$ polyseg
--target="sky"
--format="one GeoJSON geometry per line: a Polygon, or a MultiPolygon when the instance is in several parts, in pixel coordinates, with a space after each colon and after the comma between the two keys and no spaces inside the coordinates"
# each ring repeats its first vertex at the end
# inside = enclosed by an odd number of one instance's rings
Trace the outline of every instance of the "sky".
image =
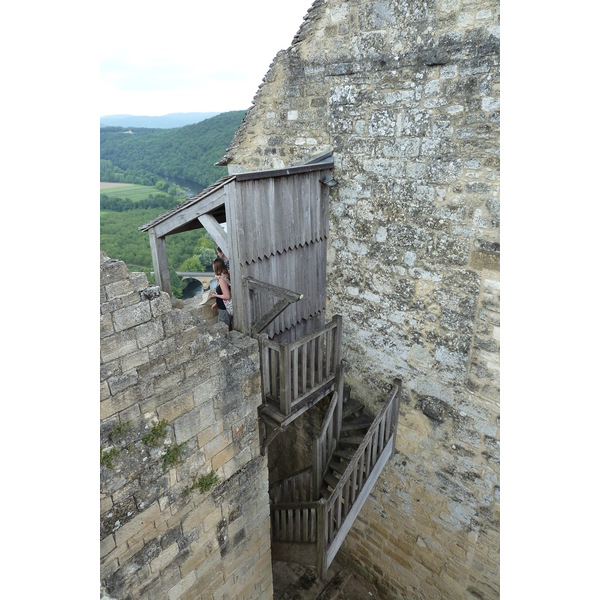
{"type": "Polygon", "coordinates": [[[277,52],[290,46],[313,0],[230,0],[226,2],[196,2],[173,0],[167,3],[109,0],[103,3],[99,16],[101,22],[100,31],[118,30],[118,34],[99,39],[100,78],[99,100],[100,116],[119,114],[155,116],[179,112],[222,112],[248,109],[277,52]]]}

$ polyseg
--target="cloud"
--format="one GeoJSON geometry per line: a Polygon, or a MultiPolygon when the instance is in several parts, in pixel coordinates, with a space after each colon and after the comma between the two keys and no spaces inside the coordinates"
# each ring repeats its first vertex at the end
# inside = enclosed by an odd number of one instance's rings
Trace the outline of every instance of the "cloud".
{"type": "Polygon", "coordinates": [[[193,3],[174,0],[166,4],[108,1],[106,9],[103,2],[102,31],[112,31],[102,42],[100,52],[100,107],[102,115],[119,113],[142,114],[166,114],[162,112],[219,111],[248,108],[277,51],[289,46],[313,0],[256,0],[250,4],[247,0],[231,0],[226,3],[193,3]]]}

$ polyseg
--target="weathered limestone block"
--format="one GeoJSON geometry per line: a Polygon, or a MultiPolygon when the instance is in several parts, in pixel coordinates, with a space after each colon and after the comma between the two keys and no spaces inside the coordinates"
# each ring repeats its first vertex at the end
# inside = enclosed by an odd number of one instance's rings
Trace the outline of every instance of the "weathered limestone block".
{"type": "Polygon", "coordinates": [[[148,322],[152,316],[149,303],[144,303],[142,304],[137,304],[120,309],[113,313],[113,320],[115,331],[119,332],[125,329],[131,328],[142,323],[148,322]]]}
{"type": "Polygon", "coordinates": [[[103,333],[101,340],[101,581],[104,597],[158,599],[189,596],[204,579],[204,569],[212,568],[208,556],[214,556],[213,566],[221,569],[219,578],[211,577],[211,584],[220,596],[241,585],[240,573],[245,573],[243,587],[248,598],[262,599],[272,588],[269,535],[268,474],[266,459],[260,455],[256,410],[261,401],[259,364],[256,340],[229,334],[227,328],[204,320],[197,312],[173,309],[168,296],[139,276],[128,273],[121,262],[101,259],[101,292],[103,333]],[[205,493],[193,489],[193,483],[214,469],[217,479],[205,493]],[[257,548],[253,530],[261,531],[261,548],[257,548]],[[265,506],[257,509],[256,500],[265,506]]]}

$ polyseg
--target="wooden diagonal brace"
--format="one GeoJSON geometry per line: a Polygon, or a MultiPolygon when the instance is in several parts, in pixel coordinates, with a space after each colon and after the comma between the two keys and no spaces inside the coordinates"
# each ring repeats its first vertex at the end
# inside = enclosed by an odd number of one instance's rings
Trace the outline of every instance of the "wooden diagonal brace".
{"type": "Polygon", "coordinates": [[[265,455],[267,447],[272,443],[279,433],[283,432],[285,430],[282,428],[273,426],[263,420],[263,424],[264,428],[271,427],[271,432],[267,435],[265,437],[263,433],[263,438],[261,441],[261,455],[265,455]]]}
{"type": "Polygon", "coordinates": [[[247,290],[251,289],[255,291],[266,292],[280,299],[274,306],[251,325],[251,335],[255,336],[259,334],[282,312],[292,303],[302,299],[303,294],[260,281],[251,277],[245,277],[242,281],[247,290]]]}

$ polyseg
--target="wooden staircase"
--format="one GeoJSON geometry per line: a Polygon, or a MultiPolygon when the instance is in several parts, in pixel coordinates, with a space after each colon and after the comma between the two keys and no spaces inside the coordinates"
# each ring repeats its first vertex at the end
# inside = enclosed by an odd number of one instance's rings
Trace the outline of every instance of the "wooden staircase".
{"type": "Polygon", "coordinates": [[[344,386],[344,369],[341,359],[342,318],[337,314],[331,322],[298,340],[288,343],[279,343],[269,339],[265,334],[256,333],[261,360],[263,403],[259,409],[261,424],[261,449],[264,453],[271,442],[297,418],[325,398],[329,398],[329,406],[322,423],[320,433],[313,442],[311,465],[270,485],[272,554],[274,560],[302,564],[316,567],[319,579],[324,576],[386,463],[394,453],[401,381],[395,380],[389,396],[375,417],[369,416],[361,403],[350,398],[350,389],[344,386]]]}
{"type": "Polygon", "coordinates": [[[339,366],[336,386],[318,438],[313,441],[313,465],[272,484],[270,491],[271,503],[272,555],[274,560],[299,563],[316,567],[318,576],[322,577],[334,558],[387,461],[393,455],[398,415],[400,380],[395,381],[389,397],[375,417],[370,417],[361,403],[350,398],[349,390],[343,388],[343,367],[339,366]]]}
{"type": "Polygon", "coordinates": [[[320,496],[327,499],[331,496],[349,464],[355,456],[355,452],[362,442],[374,419],[364,413],[364,405],[356,400],[350,400],[349,395],[350,390],[346,387],[345,389],[340,436],[324,473],[320,491],[320,496]]]}

